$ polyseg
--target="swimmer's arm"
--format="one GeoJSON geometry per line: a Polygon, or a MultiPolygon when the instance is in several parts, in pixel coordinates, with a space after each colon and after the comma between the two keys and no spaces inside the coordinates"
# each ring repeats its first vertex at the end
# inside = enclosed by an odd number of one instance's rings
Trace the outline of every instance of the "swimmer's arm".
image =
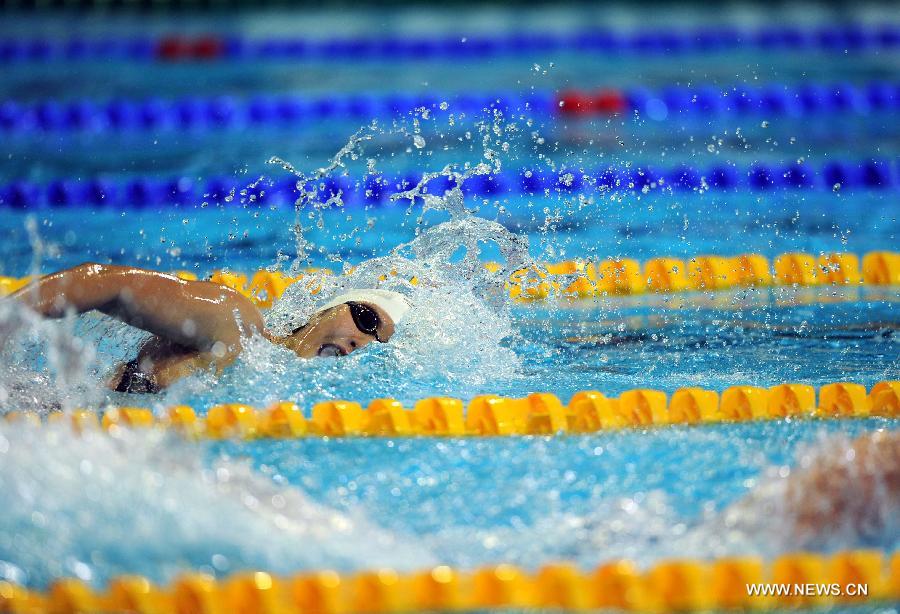
{"type": "MultiPolygon", "coordinates": [[[[233,363],[237,356],[233,352],[221,357],[213,352],[201,352],[190,356],[177,358],[172,360],[164,360],[155,364],[153,370],[154,381],[162,389],[167,388],[175,382],[199,371],[214,370],[217,375],[221,375],[223,369],[233,363]]],[[[119,380],[115,381],[116,385],[121,378],[119,374],[119,380]]]]}
{"type": "Polygon", "coordinates": [[[43,316],[51,318],[63,317],[69,309],[79,313],[96,310],[176,343],[202,351],[211,350],[218,342],[225,345],[216,348],[217,354],[223,350],[228,354],[239,352],[241,337],[254,332],[262,332],[263,324],[261,313],[248,299],[232,289],[208,282],[183,280],[172,275],[131,267],[86,263],[42,278],[13,294],[12,298],[26,304],[43,316]]]}

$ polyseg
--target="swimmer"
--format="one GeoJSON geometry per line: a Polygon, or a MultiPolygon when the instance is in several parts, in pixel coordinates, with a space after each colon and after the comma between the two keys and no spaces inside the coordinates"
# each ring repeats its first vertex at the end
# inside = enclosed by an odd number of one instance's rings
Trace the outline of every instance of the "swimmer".
{"type": "Polygon", "coordinates": [[[862,435],[849,443],[835,442],[818,450],[795,469],[788,480],[785,495],[786,515],[792,526],[795,536],[804,542],[804,546],[814,545],[832,535],[849,533],[874,543],[899,538],[900,524],[900,431],[880,431],[862,435]]]}
{"type": "Polygon", "coordinates": [[[846,547],[848,543],[862,547],[897,542],[900,530],[900,431],[883,430],[864,434],[851,441],[838,437],[832,437],[798,456],[796,464],[784,473],[764,479],[742,499],[736,502],[704,528],[706,532],[721,535],[736,531],[759,538],[765,536],[789,549],[818,550],[832,547],[846,547]]]}
{"type": "Polygon", "coordinates": [[[286,335],[276,335],[265,329],[263,315],[251,300],[231,288],[207,281],[187,281],[172,275],[134,267],[87,263],[45,276],[13,294],[12,298],[28,306],[43,317],[60,318],[70,312],[79,314],[95,310],[153,334],[131,362],[119,365],[108,384],[111,389],[121,392],[157,392],[196,371],[214,368],[217,373],[235,361],[243,349],[242,341],[252,335],[259,335],[271,342],[288,348],[303,358],[346,355],[376,341],[385,343],[393,336],[396,326],[410,308],[408,301],[400,293],[376,289],[351,290],[320,306],[308,322],[286,335]]]}
{"type": "MultiPolygon", "coordinates": [[[[566,522],[578,528],[569,539],[560,535],[557,550],[567,558],[590,557],[599,551],[646,546],[650,551],[671,540],[664,548],[667,555],[676,556],[698,549],[711,557],[733,556],[737,553],[770,556],[795,551],[829,551],[869,547],[893,549],[900,545],[900,430],[879,430],[862,434],[852,440],[838,434],[799,449],[791,466],[772,467],[762,473],[745,495],[721,510],[699,516],[696,524],[650,492],[641,492],[639,497],[620,500],[615,508],[601,504],[585,516],[566,517],[566,522]],[[628,515],[624,523],[619,511],[628,515]]],[[[563,525],[554,517],[554,527],[563,525]]]]}

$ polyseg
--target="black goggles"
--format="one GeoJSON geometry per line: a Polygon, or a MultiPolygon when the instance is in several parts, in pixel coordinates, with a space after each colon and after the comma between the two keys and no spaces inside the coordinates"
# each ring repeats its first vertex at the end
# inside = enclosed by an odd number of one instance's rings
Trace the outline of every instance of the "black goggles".
{"type": "Polygon", "coordinates": [[[384,342],[378,335],[378,328],[381,324],[381,320],[377,312],[370,307],[364,304],[351,301],[344,303],[349,307],[352,319],[358,330],[366,334],[374,336],[377,341],[384,342]]]}

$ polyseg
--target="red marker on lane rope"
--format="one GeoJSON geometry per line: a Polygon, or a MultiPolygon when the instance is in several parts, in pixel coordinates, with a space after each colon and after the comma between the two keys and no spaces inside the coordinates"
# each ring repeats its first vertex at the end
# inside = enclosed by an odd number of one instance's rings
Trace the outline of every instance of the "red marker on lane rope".
{"type": "Polygon", "coordinates": [[[224,51],[224,44],[220,38],[213,36],[204,36],[192,38],[177,36],[168,36],[161,39],[156,46],[156,57],[162,60],[171,61],[198,60],[210,60],[220,58],[224,51]]]}
{"type": "Polygon", "coordinates": [[[592,92],[586,92],[579,90],[567,90],[560,93],[558,99],[560,113],[574,115],[611,115],[623,112],[627,109],[627,103],[622,93],[616,90],[605,89],[592,92]]]}

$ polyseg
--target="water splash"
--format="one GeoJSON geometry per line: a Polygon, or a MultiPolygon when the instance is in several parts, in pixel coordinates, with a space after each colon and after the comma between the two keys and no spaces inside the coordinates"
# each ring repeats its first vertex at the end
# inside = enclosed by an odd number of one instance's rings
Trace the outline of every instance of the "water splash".
{"type": "Polygon", "coordinates": [[[348,141],[331,159],[327,165],[307,174],[297,169],[293,164],[273,155],[267,163],[276,165],[289,172],[297,178],[295,186],[298,192],[298,196],[294,203],[295,219],[293,230],[295,241],[296,257],[290,272],[297,274],[303,265],[308,265],[309,251],[314,247],[304,236],[301,214],[305,210],[319,215],[319,223],[323,225],[322,210],[343,206],[342,194],[338,193],[330,196],[323,202],[320,192],[320,181],[340,168],[345,168],[345,158],[358,159],[360,145],[373,138],[377,125],[373,123],[368,131],[358,130],[348,141]]]}
{"type": "MultiPolygon", "coordinates": [[[[887,431],[873,435],[883,443],[874,453],[873,439],[852,440],[845,435],[819,433],[813,440],[799,446],[791,463],[764,466],[758,477],[748,480],[748,493],[720,511],[707,505],[697,517],[678,510],[669,494],[658,489],[638,493],[634,496],[599,499],[590,514],[561,513],[543,517],[527,530],[487,531],[480,537],[481,544],[506,544],[515,560],[524,562],[530,557],[577,559],[590,567],[606,560],[621,558],[632,560],[645,567],[665,558],[717,558],[733,556],[757,556],[768,560],[795,551],[831,552],[855,548],[895,549],[900,541],[900,522],[895,511],[900,507],[900,490],[896,460],[900,451],[900,436],[887,431]]],[[[431,546],[438,551],[446,547],[467,549],[465,556],[472,557],[471,539],[443,536],[431,546]]]]}
{"type": "Polygon", "coordinates": [[[800,447],[792,467],[772,466],[764,472],[749,495],[706,523],[696,537],[701,540],[715,534],[743,536],[740,546],[745,551],[757,551],[766,557],[794,550],[834,551],[850,547],[894,549],[900,541],[900,518],[896,513],[900,506],[900,472],[897,461],[900,457],[900,433],[887,431],[852,440],[845,435],[820,436],[816,442],[800,447]]]}
{"type": "MultiPolygon", "coordinates": [[[[340,293],[359,288],[382,288],[402,292],[410,298],[414,309],[400,325],[390,344],[383,351],[366,351],[372,357],[350,356],[348,368],[355,369],[376,362],[357,376],[365,376],[368,390],[379,390],[382,371],[391,374],[391,382],[421,380],[426,373],[431,384],[436,384],[435,374],[441,374],[449,383],[479,386],[490,377],[514,378],[520,365],[517,355],[502,343],[514,335],[504,286],[511,271],[535,266],[529,254],[528,239],[507,229],[502,224],[476,216],[466,205],[463,187],[470,178],[498,171],[501,157],[491,156],[491,163],[479,162],[473,165],[448,165],[439,171],[425,172],[414,187],[390,196],[394,202],[422,203],[416,238],[393,248],[387,256],[368,259],[336,276],[315,272],[288,288],[266,316],[267,327],[277,334],[286,334],[307,322],[318,307],[340,293]],[[482,265],[486,249],[498,250],[502,259],[499,270],[489,271],[482,265]],[[430,213],[449,215],[449,220],[421,229],[421,220],[430,213]],[[439,179],[450,186],[441,193],[433,193],[439,179]]],[[[249,360],[255,368],[274,367],[271,350],[249,360]]],[[[330,171],[359,144],[358,138],[345,145],[326,170],[330,171]]],[[[335,368],[333,372],[346,373],[345,368],[335,368]]]]}
{"type": "MultiPolygon", "coordinates": [[[[321,304],[339,293],[356,288],[380,287],[397,290],[409,296],[417,307],[386,348],[367,348],[366,356],[351,356],[334,365],[327,361],[305,361],[253,339],[239,361],[218,382],[211,374],[199,373],[175,385],[163,395],[141,400],[159,407],[199,397],[209,398],[225,388],[250,403],[270,400],[276,391],[284,398],[302,400],[333,391],[351,371],[372,381],[371,390],[389,390],[391,381],[421,380],[420,393],[441,392],[440,388],[428,390],[449,367],[454,369],[447,392],[462,394],[463,385],[482,386],[488,381],[487,374],[514,380],[521,364],[508,342],[516,334],[511,325],[504,285],[511,270],[531,265],[527,240],[494,221],[479,217],[467,205],[462,186],[470,179],[500,170],[501,158],[491,147],[502,131],[497,127],[503,116],[495,114],[492,122],[478,125],[484,137],[484,162],[445,165],[440,171],[426,172],[415,187],[392,196],[393,202],[422,203],[413,240],[393,247],[387,255],[366,260],[352,266],[334,255],[341,266],[340,276],[306,272],[312,252],[324,250],[309,239],[303,224],[306,215],[324,227],[324,211],[343,207],[342,193],[324,192],[325,180],[356,162],[364,161],[369,172],[377,172],[378,158],[364,158],[363,146],[379,135],[388,137],[404,130],[396,127],[380,132],[376,123],[357,132],[321,167],[306,173],[290,162],[275,156],[268,161],[290,173],[296,181],[295,223],[292,230],[295,252],[288,271],[295,276],[304,271],[304,280],[290,287],[265,317],[270,330],[283,335],[305,323],[321,304]],[[489,271],[481,265],[485,254],[499,251],[503,266],[499,271],[489,271]],[[427,226],[424,217],[449,216],[449,220],[427,226]],[[433,193],[439,180],[451,186],[442,193],[433,193]],[[394,374],[393,380],[381,374],[394,374]]],[[[70,345],[61,352],[33,346],[26,351],[51,356],[52,367],[59,365],[64,371],[54,394],[64,400],[48,406],[70,408],[80,405],[129,404],[132,397],[109,392],[101,385],[117,363],[131,359],[147,336],[109,318],[85,316],[72,325],[54,346],[70,345]],[[65,358],[81,351],[86,363],[75,369],[64,367],[65,358]],[[91,390],[91,394],[72,395],[73,389],[91,390]],[[100,358],[93,362],[94,347],[100,358]]],[[[26,367],[20,388],[35,399],[46,395],[29,381],[26,367]]],[[[261,176],[240,194],[256,194],[260,183],[269,179],[261,176]]],[[[269,270],[278,269],[285,258],[280,251],[269,270]]]]}
{"type": "Polygon", "coordinates": [[[0,301],[0,362],[4,367],[0,372],[0,413],[15,410],[32,410],[42,414],[55,410],[66,410],[98,403],[102,398],[95,385],[96,350],[94,345],[76,333],[76,319],[70,315],[60,320],[45,320],[21,304],[10,301],[0,301]]]}
{"type": "Polygon", "coordinates": [[[0,577],[40,587],[56,576],[73,576],[100,585],[116,574],[143,573],[158,581],[169,581],[181,571],[196,570],[225,574],[247,568],[266,569],[284,573],[323,567],[348,570],[380,565],[410,570],[435,563],[433,556],[421,547],[373,525],[357,513],[341,513],[310,500],[298,489],[278,484],[278,476],[260,475],[241,460],[221,456],[211,466],[204,462],[205,448],[158,432],[85,432],[79,436],[63,425],[36,427],[0,423],[0,503],[5,511],[0,520],[0,577]]]}
{"type": "MultiPolygon", "coordinates": [[[[328,373],[328,377],[312,381],[314,389],[326,382],[329,387],[342,377],[367,381],[366,389],[357,394],[370,397],[386,390],[394,397],[402,389],[406,398],[438,392],[461,394],[465,386],[481,387],[492,378],[515,378],[521,363],[514,351],[502,343],[516,335],[501,290],[506,278],[502,272],[489,273],[478,260],[479,242],[493,241],[500,244],[512,262],[524,261],[527,247],[498,224],[471,218],[440,224],[424,232],[411,243],[397,247],[390,255],[365,261],[344,276],[318,276],[314,285],[322,289],[314,296],[303,282],[291,286],[267,315],[267,326],[277,333],[283,334],[305,323],[320,305],[341,293],[356,288],[380,288],[403,292],[414,307],[399,325],[390,343],[373,347],[341,359],[338,364],[289,360],[295,379],[298,372],[328,373]],[[454,263],[449,256],[461,248],[468,250],[465,257],[454,263]],[[423,382],[420,387],[408,387],[410,382],[423,382]]],[[[269,373],[278,361],[270,359],[276,350],[260,348],[261,352],[247,352],[248,368],[269,373]]],[[[294,387],[291,398],[305,395],[294,387]]]]}

